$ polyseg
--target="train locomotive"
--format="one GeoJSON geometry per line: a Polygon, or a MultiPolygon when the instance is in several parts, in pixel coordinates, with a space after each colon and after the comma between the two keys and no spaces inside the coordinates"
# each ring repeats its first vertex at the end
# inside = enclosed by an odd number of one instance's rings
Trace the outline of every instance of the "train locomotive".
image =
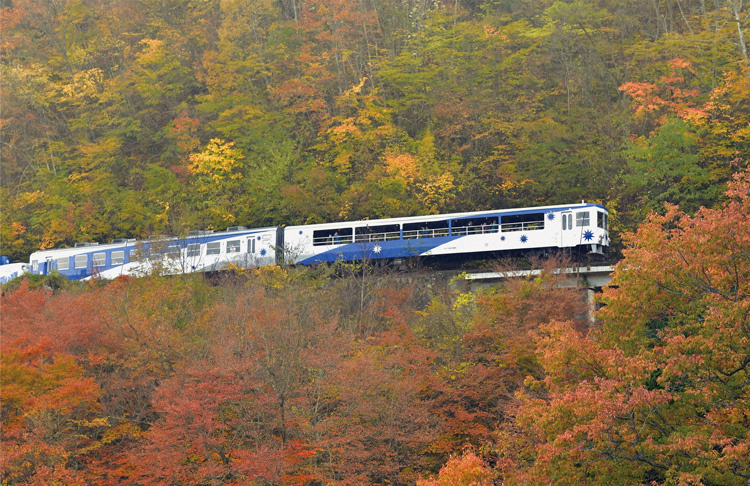
{"type": "MultiPolygon", "coordinates": [[[[153,237],[145,240],[119,239],[106,244],[80,243],[72,248],[41,250],[33,253],[24,271],[43,276],[56,271],[71,280],[96,278],[111,279],[124,275],[175,274],[218,271],[234,266],[248,268],[274,264],[313,265],[339,261],[380,260],[431,257],[447,259],[485,254],[524,253],[545,250],[564,250],[580,254],[604,255],[609,247],[609,216],[606,208],[597,204],[583,202],[576,204],[431,215],[254,229],[238,226],[222,231],[196,231],[179,238],[153,237]]],[[[3,277],[3,264],[0,268],[0,283],[8,279],[3,277]]]]}

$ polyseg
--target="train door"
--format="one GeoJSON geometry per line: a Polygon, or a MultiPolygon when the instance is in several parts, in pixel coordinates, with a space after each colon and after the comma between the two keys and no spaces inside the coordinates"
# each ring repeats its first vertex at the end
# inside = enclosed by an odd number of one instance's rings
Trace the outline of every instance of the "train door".
{"type": "Polygon", "coordinates": [[[566,211],[561,213],[562,218],[561,225],[561,247],[571,247],[578,244],[576,237],[577,233],[574,228],[573,211],[566,211]]]}

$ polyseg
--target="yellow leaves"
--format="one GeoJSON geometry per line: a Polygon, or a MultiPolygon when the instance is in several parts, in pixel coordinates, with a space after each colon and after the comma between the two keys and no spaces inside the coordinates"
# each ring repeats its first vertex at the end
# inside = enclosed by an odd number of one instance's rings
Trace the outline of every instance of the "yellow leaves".
{"type": "Polygon", "coordinates": [[[162,54],[164,50],[164,43],[162,40],[152,39],[143,39],[140,43],[145,47],[144,51],[140,53],[139,58],[140,64],[144,65],[152,63],[160,62],[162,54]]]}
{"type": "Polygon", "coordinates": [[[110,425],[108,417],[95,417],[91,420],[84,419],[78,420],[71,419],[70,422],[78,427],[86,428],[90,428],[109,427],[110,425]]]}
{"type": "Polygon", "coordinates": [[[333,161],[333,164],[336,168],[338,172],[343,173],[348,173],[351,169],[351,157],[355,154],[350,150],[341,150],[336,156],[333,161]]]}
{"type": "Polygon", "coordinates": [[[454,182],[455,178],[453,174],[448,171],[439,176],[428,180],[418,185],[421,193],[418,197],[421,202],[430,212],[437,213],[455,196],[455,186],[454,182]]]}
{"type": "Polygon", "coordinates": [[[155,215],[155,221],[159,227],[166,227],[169,219],[169,214],[170,206],[169,202],[158,200],[157,201],[158,204],[163,207],[163,211],[155,215]]]}
{"type": "Polygon", "coordinates": [[[45,198],[45,192],[38,190],[31,192],[25,192],[20,194],[16,196],[16,201],[17,207],[22,208],[27,206],[32,205],[38,202],[42,202],[45,198]]]}
{"type": "Polygon", "coordinates": [[[88,98],[97,100],[104,78],[102,70],[98,68],[91,69],[82,71],[73,75],[73,79],[71,83],[62,86],[61,100],[68,101],[82,101],[88,98]]]}
{"type": "Polygon", "coordinates": [[[521,188],[528,184],[534,184],[535,182],[530,179],[526,179],[519,181],[513,181],[509,180],[505,181],[497,186],[500,190],[505,191],[510,191],[519,188],[521,188]]]}
{"type": "Polygon", "coordinates": [[[435,171],[441,165],[435,160],[428,144],[423,143],[419,148],[419,154],[403,153],[397,155],[393,153],[387,153],[384,160],[385,170],[392,178],[403,182],[429,212],[434,213],[440,212],[455,195],[456,187],[454,182],[456,177],[449,171],[435,171]],[[424,145],[428,145],[426,149],[424,145]]]}
{"type": "Polygon", "coordinates": [[[453,304],[453,310],[456,311],[460,310],[464,308],[470,308],[475,304],[476,300],[476,294],[472,292],[467,292],[465,293],[459,293],[456,298],[453,304]]]}
{"type": "Polygon", "coordinates": [[[351,212],[353,205],[350,201],[346,202],[339,212],[339,216],[342,220],[343,219],[349,218],[348,217],[351,212]]]}
{"type": "Polygon", "coordinates": [[[142,437],[144,433],[139,427],[129,422],[124,422],[104,432],[100,441],[104,444],[112,443],[122,438],[131,437],[138,439],[142,437]]]}
{"type": "Polygon", "coordinates": [[[266,288],[279,290],[287,287],[291,280],[287,271],[281,267],[276,265],[270,265],[257,268],[254,272],[261,284],[266,288]]]}
{"type": "Polygon", "coordinates": [[[346,96],[351,96],[355,95],[360,94],[364,85],[368,78],[365,75],[360,81],[358,85],[354,86],[348,90],[343,94],[346,96]]]}
{"type": "Polygon", "coordinates": [[[510,38],[506,33],[502,32],[497,28],[493,26],[487,25],[485,24],[483,27],[484,34],[486,38],[493,37],[497,37],[504,41],[508,41],[510,38]]]}
{"type": "Polygon", "coordinates": [[[411,184],[418,176],[418,167],[415,157],[411,154],[406,153],[401,155],[387,154],[385,162],[387,171],[389,174],[397,176],[403,179],[407,184],[411,184]]]}
{"type": "Polygon", "coordinates": [[[112,160],[120,152],[122,145],[122,139],[117,136],[103,136],[89,143],[82,143],[78,146],[83,157],[79,159],[79,169],[68,177],[72,181],[83,179],[94,179],[102,175],[92,174],[103,161],[112,160]]]}
{"type": "Polygon", "coordinates": [[[228,181],[243,177],[239,171],[242,166],[241,161],[245,157],[239,149],[234,148],[234,142],[225,142],[220,139],[216,138],[211,140],[204,150],[197,154],[192,154],[189,158],[190,162],[189,169],[192,174],[207,177],[212,184],[221,185],[228,181]]]}

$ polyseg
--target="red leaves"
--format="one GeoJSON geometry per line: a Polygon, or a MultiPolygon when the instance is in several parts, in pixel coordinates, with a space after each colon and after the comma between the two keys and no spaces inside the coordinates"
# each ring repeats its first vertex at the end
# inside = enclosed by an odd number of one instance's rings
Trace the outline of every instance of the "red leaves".
{"type": "Polygon", "coordinates": [[[12,343],[2,351],[2,396],[0,400],[3,422],[2,434],[0,441],[3,459],[0,472],[7,483],[48,484],[85,484],[84,476],[75,465],[95,443],[96,432],[107,425],[99,416],[100,408],[98,401],[100,390],[94,379],[85,376],[82,369],[71,356],[62,354],[51,355],[46,344],[25,347],[12,343]]]}
{"type": "Polygon", "coordinates": [[[736,454],[748,451],[748,378],[750,371],[749,340],[750,282],[750,173],[738,174],[728,193],[733,199],[718,209],[702,209],[692,217],[671,206],[664,216],[653,216],[634,234],[627,237],[626,259],[617,266],[612,288],[605,289],[601,328],[584,336],[563,323],[543,327],[539,342],[540,360],[547,374],[544,382],[549,395],[547,399],[525,398],[518,422],[535,441],[533,445],[519,439],[503,449],[516,458],[503,463],[509,481],[552,482],[559,484],[579,484],[591,480],[613,484],[631,484],[653,478],[673,477],[678,484],[741,483],[750,463],[736,454]],[[529,463],[517,460],[529,454],[534,458],[529,463]]]}
{"type": "Polygon", "coordinates": [[[202,483],[245,484],[259,478],[271,481],[278,479],[281,466],[281,449],[266,437],[262,425],[269,417],[254,405],[254,394],[246,385],[242,377],[220,369],[203,369],[204,365],[199,365],[168,380],[160,386],[153,404],[163,418],[148,431],[146,442],[131,457],[136,470],[131,480],[151,484],[202,483]]]}
{"type": "Polygon", "coordinates": [[[428,373],[429,355],[419,348],[407,328],[398,328],[372,338],[353,350],[353,355],[343,360],[332,378],[337,393],[330,405],[330,413],[321,419],[316,429],[321,435],[320,448],[327,452],[326,469],[331,471],[331,479],[341,477],[340,484],[394,483],[413,482],[417,470],[431,459],[426,453],[439,430],[439,419],[432,414],[434,387],[434,378],[428,373]]]}

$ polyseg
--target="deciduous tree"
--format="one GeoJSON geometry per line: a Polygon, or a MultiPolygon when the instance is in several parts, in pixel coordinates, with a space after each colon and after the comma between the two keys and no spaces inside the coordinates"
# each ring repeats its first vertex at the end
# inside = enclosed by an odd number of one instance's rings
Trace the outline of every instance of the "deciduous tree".
{"type": "Polygon", "coordinates": [[[675,484],[745,484],[750,474],[748,458],[748,392],[750,289],[750,175],[747,171],[737,174],[726,195],[731,199],[718,209],[701,209],[692,217],[671,205],[664,216],[653,216],[629,237],[624,260],[617,265],[612,286],[604,291],[601,327],[587,335],[576,331],[567,323],[549,324],[539,342],[540,361],[547,375],[539,383],[550,396],[535,398],[527,393],[518,420],[529,440],[524,447],[505,449],[508,481],[512,484],[529,481],[568,484],[649,482],[675,484]]]}

